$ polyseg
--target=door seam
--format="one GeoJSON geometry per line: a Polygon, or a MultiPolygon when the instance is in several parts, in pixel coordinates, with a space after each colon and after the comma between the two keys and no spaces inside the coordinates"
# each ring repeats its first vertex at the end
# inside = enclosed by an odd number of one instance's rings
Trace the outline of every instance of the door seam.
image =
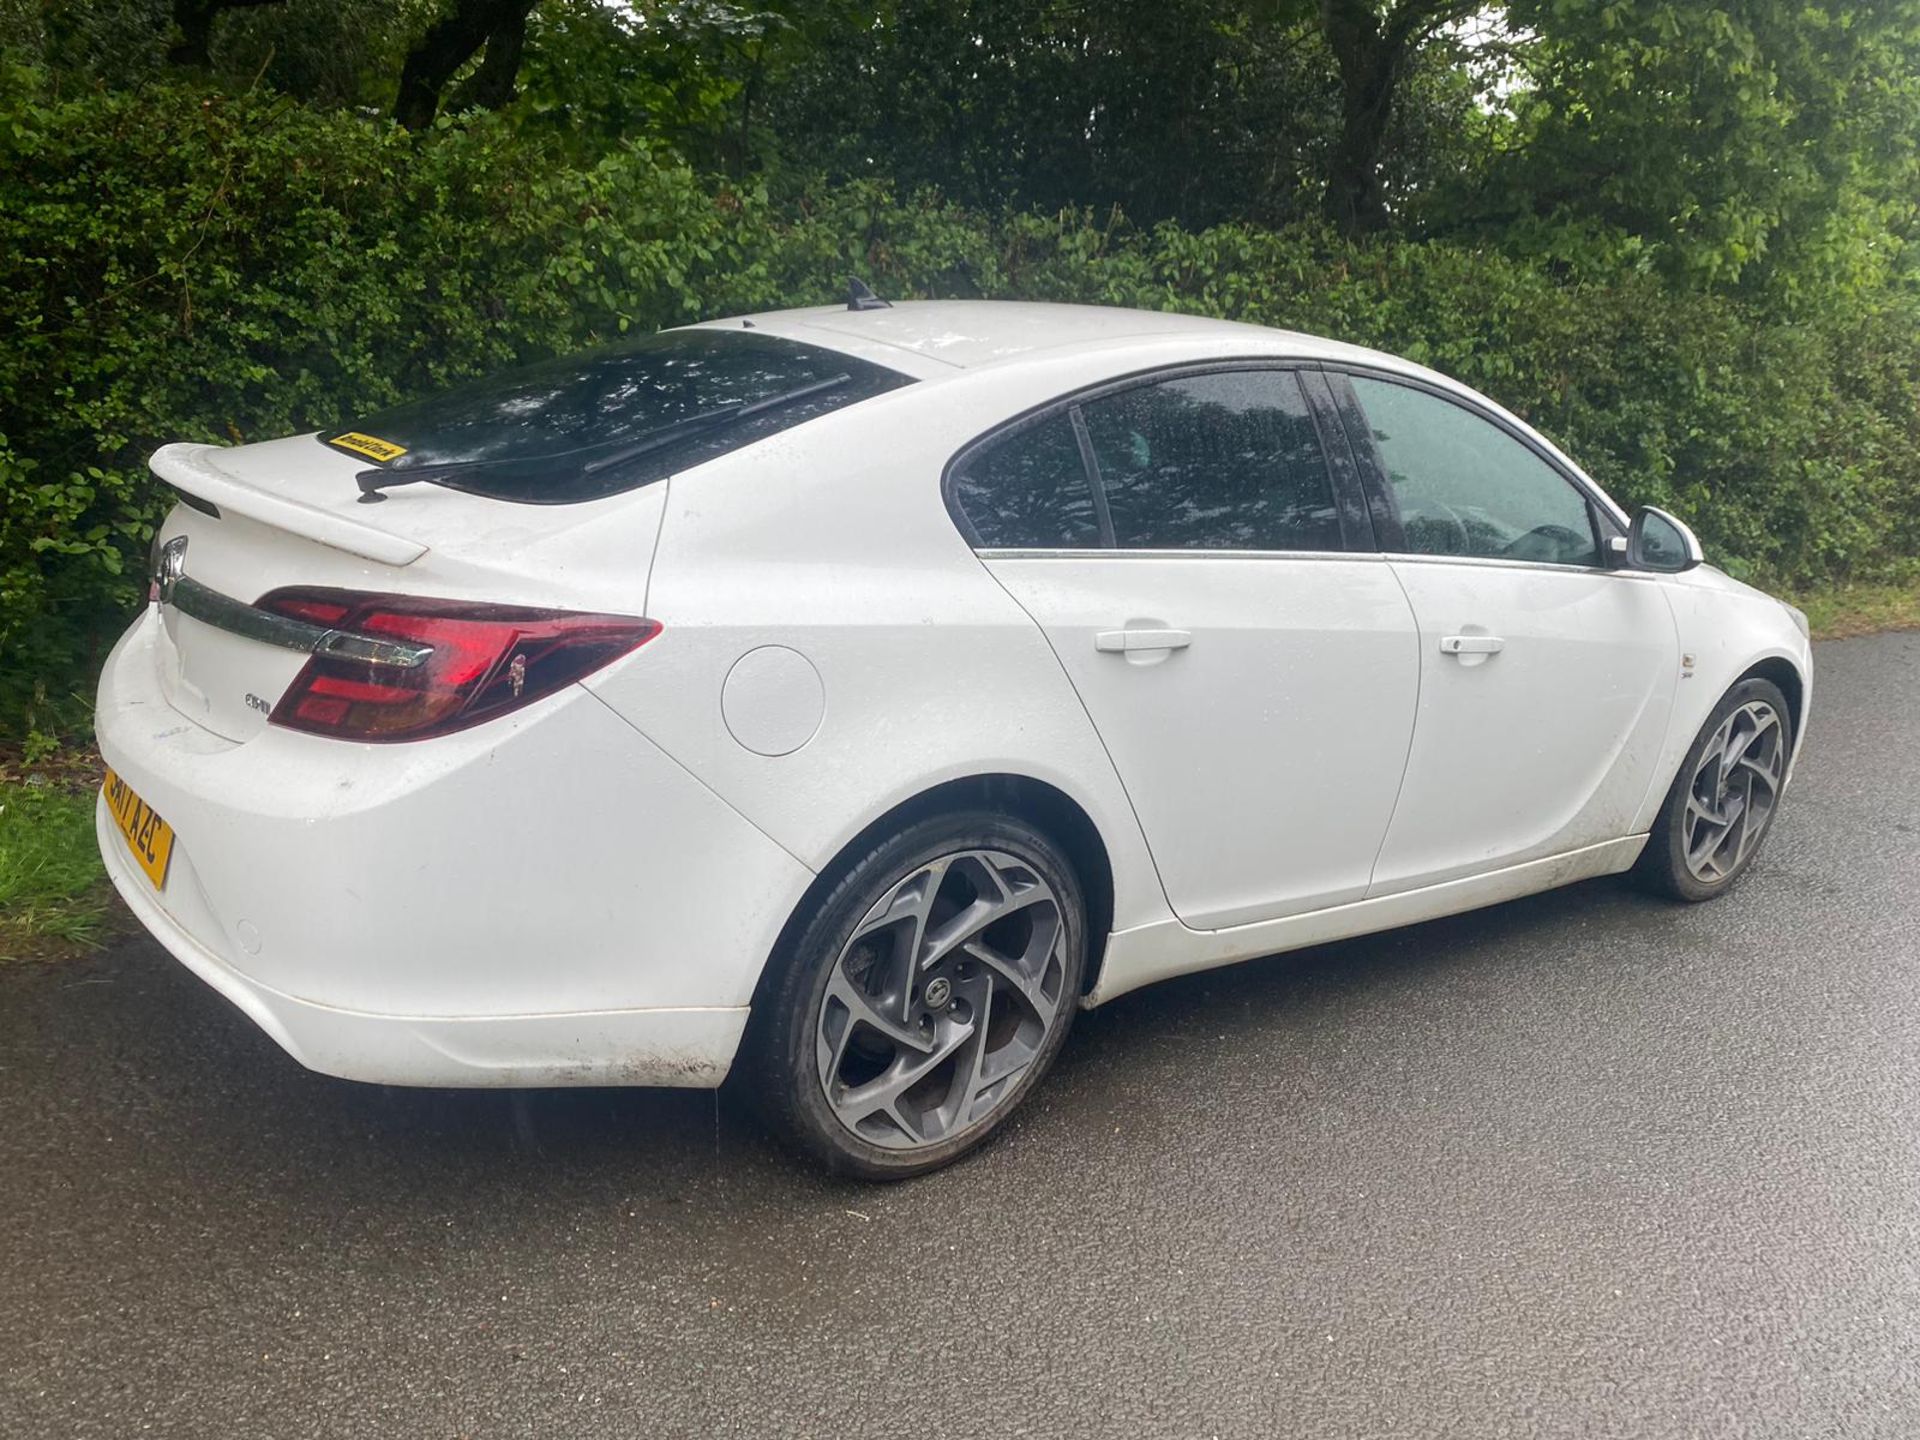
{"type": "Polygon", "coordinates": [[[1386,565],[1407,604],[1409,616],[1412,620],[1415,649],[1415,692],[1412,722],[1409,728],[1395,800],[1371,866],[1363,900],[1373,898],[1380,862],[1394,830],[1400,804],[1404,796],[1417,734],[1420,726],[1427,658],[1420,618],[1396,566],[1388,559],[1386,565]]]}
{"type": "MultiPolygon", "coordinates": [[[[1668,714],[1663,728],[1660,755],[1668,754],[1674,740],[1674,727],[1679,711],[1680,688],[1684,681],[1680,664],[1683,654],[1678,613],[1675,607],[1672,587],[1656,579],[1655,584],[1665,603],[1671,628],[1670,674],[1674,675],[1668,703],[1668,714]]],[[[1677,778],[1679,765],[1684,763],[1688,749],[1683,748],[1678,755],[1675,774],[1663,776],[1664,767],[1655,770],[1629,823],[1636,824],[1640,815],[1646,811],[1649,801],[1657,794],[1663,798],[1677,778]]]]}

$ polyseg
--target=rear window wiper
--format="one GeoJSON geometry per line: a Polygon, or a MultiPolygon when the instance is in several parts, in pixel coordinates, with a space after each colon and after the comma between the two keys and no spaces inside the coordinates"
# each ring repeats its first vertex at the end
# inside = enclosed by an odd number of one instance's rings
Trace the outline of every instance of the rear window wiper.
{"type": "Polygon", "coordinates": [[[852,374],[842,373],[751,402],[732,402],[676,420],[630,441],[606,441],[562,451],[526,456],[511,456],[419,466],[403,470],[367,470],[356,475],[360,503],[375,503],[385,499],[384,491],[399,486],[436,480],[478,469],[510,465],[547,465],[581,456],[595,456],[578,467],[581,474],[597,474],[705,430],[741,420],[834,390],[851,382],[852,374]]]}

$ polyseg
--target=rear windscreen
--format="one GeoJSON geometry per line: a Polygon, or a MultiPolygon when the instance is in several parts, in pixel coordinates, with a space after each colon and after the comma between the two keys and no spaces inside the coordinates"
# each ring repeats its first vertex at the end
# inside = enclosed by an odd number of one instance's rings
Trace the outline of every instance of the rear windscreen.
{"type": "Polygon", "coordinates": [[[523,368],[356,420],[318,437],[341,453],[374,463],[387,488],[418,479],[503,500],[536,503],[578,502],[635,489],[829,412],[910,383],[911,377],[845,354],[744,329],[672,331],[523,368]]]}

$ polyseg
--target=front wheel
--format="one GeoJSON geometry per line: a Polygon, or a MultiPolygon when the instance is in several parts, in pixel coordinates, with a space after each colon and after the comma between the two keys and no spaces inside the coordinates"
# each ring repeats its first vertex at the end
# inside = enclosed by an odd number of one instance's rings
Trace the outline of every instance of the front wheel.
{"type": "Polygon", "coordinates": [[[836,1171],[871,1179],[901,1179],[943,1166],[978,1145],[1008,1117],[1049,1067],[1065,1038],[1079,998],[1087,941],[1083,895],[1070,863],[1048,836],[1018,820],[984,812],[926,819],[873,846],[812,909],[760,1006],[751,1037],[754,1097],[778,1134],[836,1171]]]}
{"type": "Polygon", "coordinates": [[[1737,683],[1713,710],[1681,767],[1636,868],[1636,875],[1648,888],[1682,901],[1701,902],[1725,892],[1753,864],[1776,813],[1791,751],[1790,712],[1778,687],[1757,677],[1737,683]]]}

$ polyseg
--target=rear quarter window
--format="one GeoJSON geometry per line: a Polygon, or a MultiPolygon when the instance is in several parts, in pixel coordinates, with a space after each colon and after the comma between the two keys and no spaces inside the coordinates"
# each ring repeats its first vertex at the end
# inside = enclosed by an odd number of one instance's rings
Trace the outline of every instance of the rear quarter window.
{"type": "Polygon", "coordinates": [[[949,496],[975,543],[980,548],[1094,548],[1103,543],[1092,490],[1071,420],[1065,411],[990,441],[963,456],[950,475],[949,496]]]}

